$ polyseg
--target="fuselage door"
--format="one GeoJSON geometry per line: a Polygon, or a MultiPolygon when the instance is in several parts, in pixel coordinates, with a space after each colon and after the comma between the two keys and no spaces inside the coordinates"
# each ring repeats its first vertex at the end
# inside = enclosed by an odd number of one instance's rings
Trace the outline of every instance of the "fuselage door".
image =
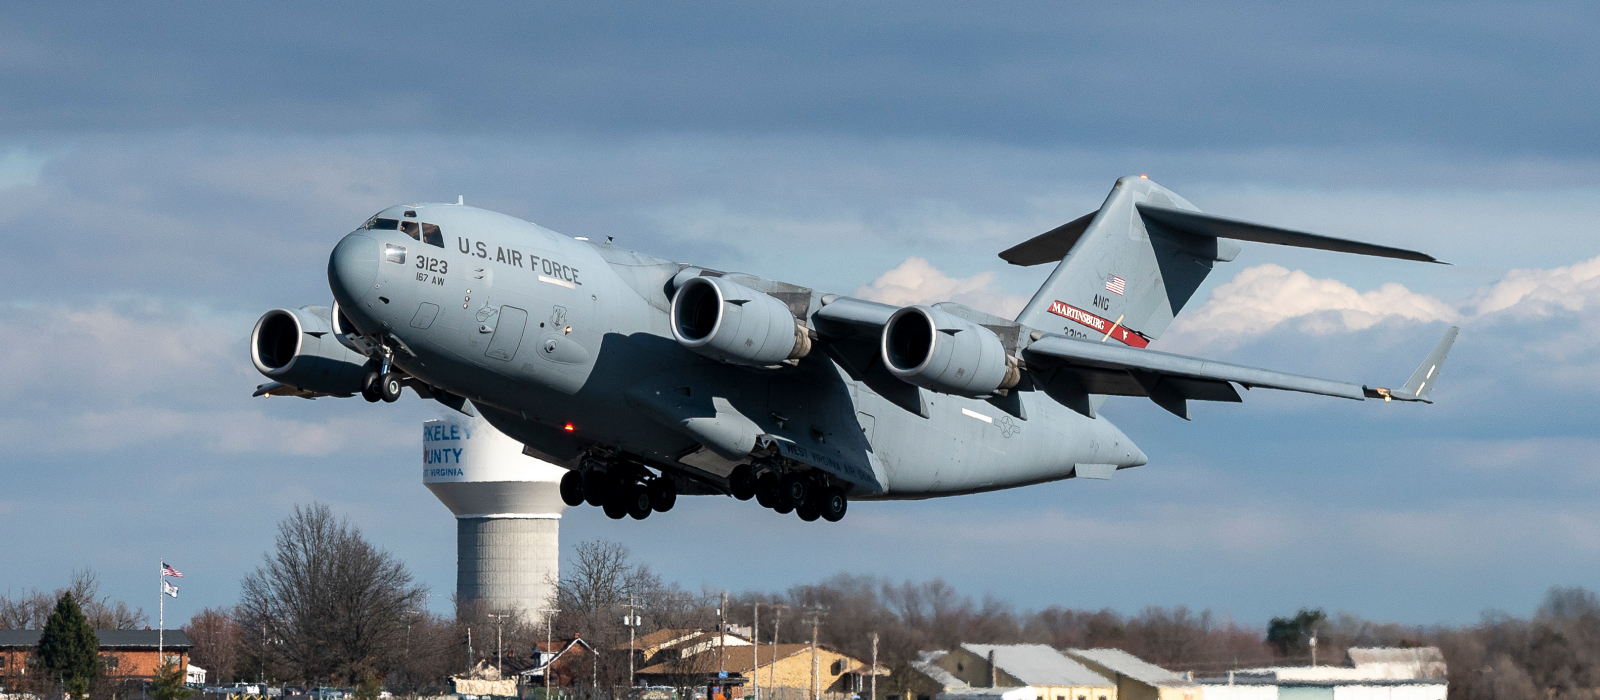
{"type": "Polygon", "coordinates": [[[504,361],[511,361],[519,349],[529,316],[525,310],[511,306],[502,306],[499,310],[492,336],[485,354],[491,358],[504,361]]]}

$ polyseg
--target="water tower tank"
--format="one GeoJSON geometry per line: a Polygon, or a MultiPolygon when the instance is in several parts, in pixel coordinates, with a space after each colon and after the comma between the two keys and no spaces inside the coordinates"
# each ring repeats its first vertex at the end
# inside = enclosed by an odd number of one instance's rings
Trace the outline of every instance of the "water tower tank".
{"type": "Polygon", "coordinates": [[[495,611],[516,611],[529,621],[541,619],[558,577],[559,521],[566,506],[559,496],[559,481],[566,469],[523,455],[521,444],[496,429],[480,417],[452,413],[424,423],[424,483],[456,517],[458,554],[457,599],[478,602],[495,611]]]}

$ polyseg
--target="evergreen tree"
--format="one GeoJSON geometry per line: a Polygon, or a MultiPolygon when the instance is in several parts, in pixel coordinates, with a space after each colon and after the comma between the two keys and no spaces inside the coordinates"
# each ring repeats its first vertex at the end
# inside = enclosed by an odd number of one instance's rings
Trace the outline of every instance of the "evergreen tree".
{"type": "Polygon", "coordinates": [[[42,632],[39,643],[39,658],[46,671],[61,680],[65,691],[75,698],[85,698],[98,670],[98,653],[99,643],[95,633],[72,594],[68,591],[60,597],[42,632]]]}
{"type": "Polygon", "coordinates": [[[161,666],[153,680],[150,695],[157,700],[184,700],[196,692],[186,687],[186,669],[176,664],[166,663],[161,666]]]}

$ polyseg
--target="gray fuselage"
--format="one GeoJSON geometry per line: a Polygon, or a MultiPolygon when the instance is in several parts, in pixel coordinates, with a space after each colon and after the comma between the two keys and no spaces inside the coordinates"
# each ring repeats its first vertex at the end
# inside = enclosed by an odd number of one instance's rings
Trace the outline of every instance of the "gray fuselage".
{"type": "MultiPolygon", "coordinates": [[[[847,360],[848,343],[829,344],[787,367],[766,371],[721,363],[691,352],[674,339],[669,312],[676,279],[702,270],[602,243],[575,239],[512,217],[466,206],[430,204],[391,207],[375,217],[406,222],[405,229],[362,228],[344,237],[329,260],[329,281],[344,318],[363,335],[392,337],[402,347],[393,364],[423,383],[471,400],[497,428],[526,444],[533,455],[570,467],[595,445],[618,450],[710,485],[721,484],[739,456],[709,453],[690,425],[727,419],[781,442],[787,455],[850,483],[849,498],[920,498],[992,490],[1072,477],[1077,466],[1126,467],[1145,463],[1143,452],[1104,417],[1071,410],[1024,384],[1003,397],[974,399],[911,388],[912,403],[847,360]]],[[[816,328],[811,317],[828,297],[812,290],[739,275],[747,283],[780,286],[799,323],[816,328]]],[[[876,343],[856,340],[861,358],[876,343]]]]}

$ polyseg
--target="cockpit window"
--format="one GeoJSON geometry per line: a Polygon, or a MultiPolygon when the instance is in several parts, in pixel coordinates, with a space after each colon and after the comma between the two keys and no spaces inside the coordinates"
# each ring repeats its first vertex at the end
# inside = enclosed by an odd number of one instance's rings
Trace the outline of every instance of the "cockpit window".
{"type": "Polygon", "coordinates": [[[362,227],[366,229],[377,230],[396,230],[399,224],[398,220],[385,218],[373,217],[362,227]]]}
{"type": "Polygon", "coordinates": [[[422,242],[431,245],[442,248],[444,247],[442,232],[438,225],[427,223],[421,223],[422,242]]]}
{"type": "Polygon", "coordinates": [[[418,223],[414,221],[402,221],[400,227],[401,230],[407,235],[414,239],[419,240],[419,232],[418,223]]]}

